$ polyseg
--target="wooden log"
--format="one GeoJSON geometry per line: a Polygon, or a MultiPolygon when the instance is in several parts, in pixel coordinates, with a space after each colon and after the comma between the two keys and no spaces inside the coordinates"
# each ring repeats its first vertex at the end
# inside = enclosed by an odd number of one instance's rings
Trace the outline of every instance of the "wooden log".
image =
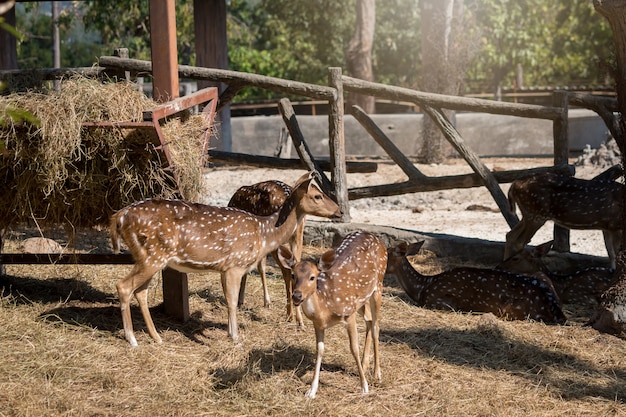
{"type": "Polygon", "coordinates": [[[385,85],[366,81],[342,75],[342,80],[345,90],[367,95],[374,95],[380,98],[403,101],[410,101],[422,106],[427,106],[462,111],[470,111],[518,116],[522,117],[554,120],[560,116],[561,110],[553,107],[501,102],[491,100],[463,97],[449,96],[440,94],[426,93],[406,88],[385,85]]]}
{"type": "Polygon", "coordinates": [[[335,96],[329,100],[329,133],[330,161],[333,169],[331,178],[337,202],[342,212],[341,222],[350,222],[350,217],[348,191],[346,169],[345,146],[344,125],[343,121],[344,111],[343,86],[341,80],[341,67],[329,67],[328,78],[329,86],[333,88],[336,92],[335,96]]]}
{"type": "Polygon", "coordinates": [[[600,97],[587,94],[577,93],[567,93],[568,100],[569,104],[580,106],[594,111],[602,118],[613,137],[619,137],[621,130],[619,123],[620,117],[615,114],[618,110],[618,104],[616,98],[604,97],[600,97]]]}
{"type": "MultiPolygon", "coordinates": [[[[556,165],[567,163],[569,155],[568,115],[568,106],[569,104],[568,93],[564,91],[555,91],[552,97],[553,105],[562,108],[562,112],[560,117],[555,119],[553,123],[554,163],[556,165]]],[[[570,252],[570,230],[555,224],[553,228],[553,243],[552,247],[555,251],[562,252],[570,252]]]]}
{"type": "Polygon", "coordinates": [[[334,189],[332,183],[326,176],[315,159],[308,146],[305,140],[296,118],[295,112],[288,98],[284,98],[279,101],[279,110],[292,139],[292,141],[302,163],[308,170],[316,173],[317,179],[324,192],[329,195],[334,195],[334,189]]]}
{"type": "MultiPolygon", "coordinates": [[[[315,99],[326,100],[332,99],[336,93],[335,89],[327,86],[322,86],[295,81],[266,76],[235,71],[211,68],[205,68],[183,65],[178,65],[178,72],[180,77],[201,80],[205,80],[229,84],[235,84],[263,88],[272,91],[285,93],[290,95],[294,94],[315,99]]],[[[103,56],[99,58],[99,65],[106,68],[130,70],[132,74],[152,72],[152,66],[150,61],[146,61],[131,59],[125,59],[109,56],[103,56]]]]}
{"type": "Polygon", "coordinates": [[[384,133],[366,113],[359,106],[353,105],[351,111],[352,114],[355,118],[366,130],[372,137],[383,149],[390,157],[403,171],[410,178],[420,178],[425,176],[402,152],[384,133]]]}
{"type": "MultiPolygon", "coordinates": [[[[288,159],[258,155],[254,155],[213,150],[209,150],[208,153],[212,162],[219,163],[248,165],[258,167],[266,167],[278,169],[306,169],[301,160],[293,158],[288,159]]],[[[374,162],[358,161],[346,161],[346,168],[348,173],[372,173],[377,172],[378,164],[374,162]]],[[[332,172],[332,168],[328,160],[320,160],[319,157],[316,161],[324,172],[332,172]]]]}
{"type": "Polygon", "coordinates": [[[484,184],[493,197],[501,212],[510,227],[512,227],[519,222],[517,215],[509,210],[508,200],[502,191],[497,181],[489,169],[484,165],[480,159],[470,148],[466,146],[462,138],[440,109],[435,109],[429,106],[424,106],[423,110],[427,113],[440,128],[446,138],[463,157],[474,171],[481,177],[484,184]]]}
{"type": "MultiPolygon", "coordinates": [[[[349,196],[350,200],[365,198],[400,195],[408,193],[425,192],[452,189],[468,188],[485,186],[480,175],[474,173],[452,176],[430,177],[411,179],[405,182],[372,186],[353,188],[349,189],[349,196]]],[[[492,173],[495,179],[500,183],[510,183],[516,179],[542,172],[555,172],[573,174],[573,167],[565,165],[563,166],[541,167],[521,170],[499,171],[492,173]]]]}
{"type": "Polygon", "coordinates": [[[134,262],[130,253],[118,254],[97,254],[93,253],[81,254],[60,254],[56,253],[42,254],[18,253],[2,253],[0,256],[0,264],[95,264],[106,264],[110,265],[125,264],[133,264],[134,262]]]}
{"type": "Polygon", "coordinates": [[[0,81],[7,81],[13,77],[27,76],[35,74],[39,76],[44,80],[53,80],[74,75],[76,74],[94,78],[102,76],[106,72],[106,68],[95,66],[94,67],[60,68],[43,68],[26,71],[27,70],[0,70],[0,81]]]}

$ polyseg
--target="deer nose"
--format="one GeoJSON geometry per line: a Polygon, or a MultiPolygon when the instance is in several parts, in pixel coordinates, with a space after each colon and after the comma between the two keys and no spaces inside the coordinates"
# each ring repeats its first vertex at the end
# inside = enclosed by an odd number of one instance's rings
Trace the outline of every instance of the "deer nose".
{"type": "Polygon", "coordinates": [[[292,300],[294,304],[296,307],[300,305],[301,304],[303,300],[302,297],[302,293],[299,291],[292,293],[292,300]]]}

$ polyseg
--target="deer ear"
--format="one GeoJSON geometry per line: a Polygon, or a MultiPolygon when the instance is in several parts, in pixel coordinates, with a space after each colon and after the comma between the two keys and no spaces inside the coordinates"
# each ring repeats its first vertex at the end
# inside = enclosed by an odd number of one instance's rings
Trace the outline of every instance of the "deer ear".
{"type": "Polygon", "coordinates": [[[554,241],[550,241],[539,245],[534,248],[533,252],[533,256],[536,257],[542,257],[548,254],[548,253],[552,247],[554,241]]]}
{"type": "Polygon", "coordinates": [[[329,269],[333,264],[336,259],[337,255],[335,249],[331,249],[322,254],[322,255],[318,263],[318,267],[321,271],[325,271],[329,269]]]}
{"type": "Polygon", "coordinates": [[[417,255],[419,251],[425,242],[426,241],[421,241],[409,244],[406,250],[406,255],[404,256],[412,256],[417,255]]]}
{"type": "Polygon", "coordinates": [[[292,270],[295,263],[295,258],[292,252],[285,246],[279,246],[277,251],[278,259],[280,263],[283,267],[287,269],[292,270]]]}
{"type": "Polygon", "coordinates": [[[313,180],[314,176],[314,172],[313,171],[309,171],[311,172],[308,172],[299,178],[296,182],[293,188],[297,188],[304,183],[308,181],[309,183],[313,180]]]}

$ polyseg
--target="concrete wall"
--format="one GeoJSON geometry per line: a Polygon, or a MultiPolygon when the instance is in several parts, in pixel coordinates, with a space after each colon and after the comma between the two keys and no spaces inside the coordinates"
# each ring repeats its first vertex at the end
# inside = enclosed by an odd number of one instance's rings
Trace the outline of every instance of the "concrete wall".
{"type": "MultiPolygon", "coordinates": [[[[456,127],[467,144],[480,156],[553,155],[552,121],[478,113],[457,113],[456,118],[456,127]]],[[[232,151],[236,152],[268,156],[274,156],[281,130],[285,128],[281,116],[251,116],[231,119],[232,135],[232,151]]],[[[408,156],[416,156],[422,143],[421,130],[422,114],[409,113],[405,114],[393,114],[373,115],[372,118],[388,137],[408,156]]],[[[571,109],[569,113],[569,125],[570,151],[579,152],[588,144],[596,148],[605,140],[607,130],[601,118],[591,111],[582,109],[571,109]]],[[[352,116],[347,115],[344,120],[345,130],[346,152],[347,156],[387,156],[384,152],[352,116]]],[[[297,116],[299,125],[308,144],[314,155],[320,157],[328,157],[328,116],[297,116]]]]}

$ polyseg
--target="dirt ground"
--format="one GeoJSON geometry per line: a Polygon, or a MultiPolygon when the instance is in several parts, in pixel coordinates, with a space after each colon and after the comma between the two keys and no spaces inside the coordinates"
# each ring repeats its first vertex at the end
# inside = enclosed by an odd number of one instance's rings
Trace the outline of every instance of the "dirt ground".
{"type": "MultiPolygon", "coordinates": [[[[352,223],[392,226],[427,233],[436,233],[477,238],[504,243],[506,234],[510,229],[492,197],[485,187],[448,190],[355,200],[350,202],[350,214],[352,223]]],[[[208,191],[202,202],[217,205],[225,205],[238,187],[266,180],[277,179],[292,184],[303,174],[304,170],[282,170],[245,167],[217,167],[209,169],[205,174],[208,191]]],[[[348,188],[402,182],[408,178],[394,163],[383,162],[378,164],[378,172],[363,174],[348,174],[348,188]]],[[[573,230],[571,234],[571,250],[578,253],[601,256],[607,256],[601,231],[573,230]]],[[[553,165],[552,158],[488,158],[483,160],[490,170],[512,170],[553,165]]],[[[434,165],[416,165],[419,170],[430,176],[438,176],[471,173],[471,169],[463,159],[453,159],[444,164],[434,165]]],[[[553,226],[549,221],[534,237],[530,244],[535,245],[552,240],[553,226]]],[[[606,168],[595,165],[576,166],[576,177],[591,178],[606,168]]],[[[501,184],[504,193],[508,192],[509,184],[501,184]]],[[[569,162],[573,164],[577,161],[573,159],[569,162]]]]}

